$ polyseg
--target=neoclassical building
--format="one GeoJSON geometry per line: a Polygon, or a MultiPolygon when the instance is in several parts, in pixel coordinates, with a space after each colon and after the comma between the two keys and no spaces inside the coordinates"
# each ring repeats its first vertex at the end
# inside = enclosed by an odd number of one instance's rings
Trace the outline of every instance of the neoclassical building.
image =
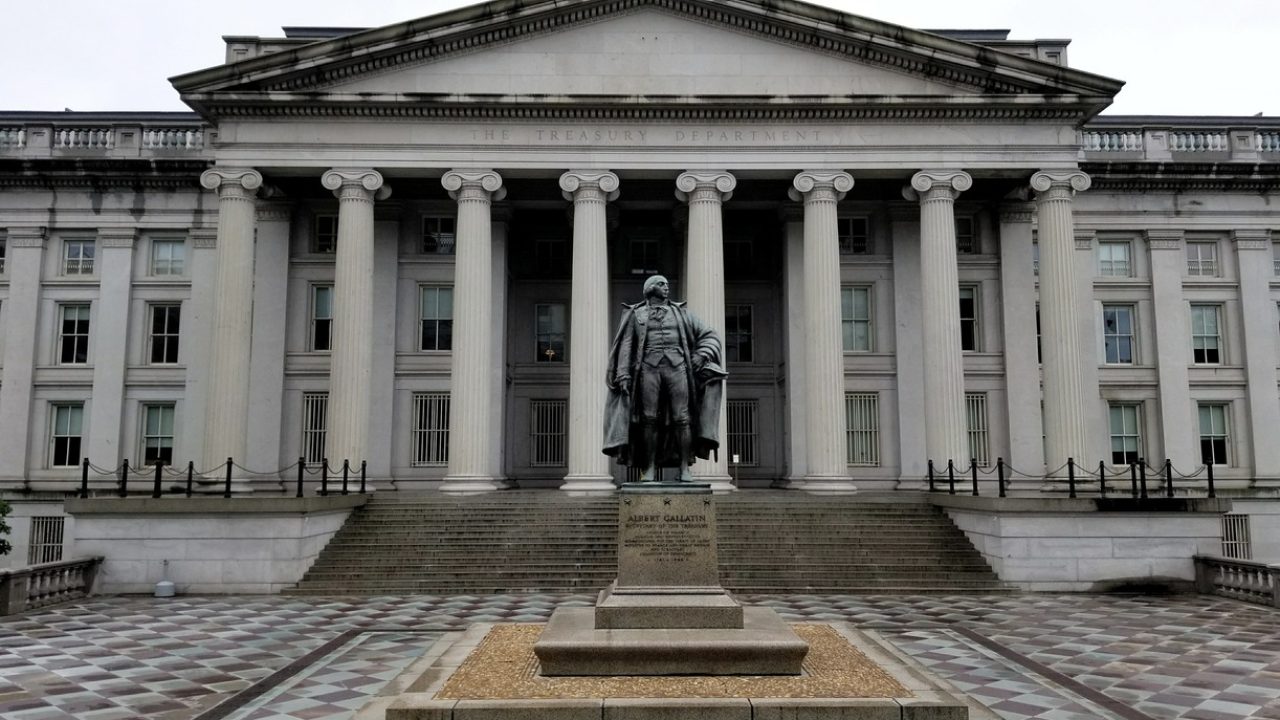
{"type": "Polygon", "coordinates": [[[86,457],[96,468],[162,463],[213,471],[234,457],[237,490],[277,492],[296,462],[366,465],[378,491],[526,487],[608,491],[625,473],[600,452],[606,355],[622,303],[638,301],[643,280],[657,271],[725,338],[729,378],[719,458],[694,469],[723,489],[787,484],[812,490],[920,489],[929,466],[1008,463],[1018,489],[1037,490],[1070,459],[1089,468],[1168,458],[1181,474],[1213,464],[1220,488],[1274,493],[1280,482],[1276,261],[1271,233],[1280,223],[1280,122],[1266,118],[1101,116],[1123,83],[1068,66],[1066,41],[1013,41],[1000,31],[917,31],[790,0],[503,0],[370,30],[287,28],[283,38],[228,37],[226,64],[171,78],[191,113],[0,113],[0,488],[66,489],[86,457]]]}

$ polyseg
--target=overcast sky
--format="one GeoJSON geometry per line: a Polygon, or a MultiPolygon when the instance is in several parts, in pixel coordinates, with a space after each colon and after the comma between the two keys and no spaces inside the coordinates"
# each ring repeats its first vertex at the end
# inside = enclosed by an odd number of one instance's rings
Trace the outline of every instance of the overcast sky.
{"type": "MultiPolygon", "coordinates": [[[[1006,28],[1014,39],[1070,38],[1069,59],[1072,67],[1128,81],[1109,114],[1280,115],[1280,84],[1274,80],[1280,27],[1277,0],[969,0],[822,0],[821,4],[881,20],[919,28],[1006,28]]],[[[412,19],[468,4],[467,0],[202,0],[60,0],[51,4],[9,1],[3,11],[5,37],[0,46],[0,110],[186,110],[166,78],[223,62],[223,35],[279,36],[282,25],[373,27],[412,19]]]]}

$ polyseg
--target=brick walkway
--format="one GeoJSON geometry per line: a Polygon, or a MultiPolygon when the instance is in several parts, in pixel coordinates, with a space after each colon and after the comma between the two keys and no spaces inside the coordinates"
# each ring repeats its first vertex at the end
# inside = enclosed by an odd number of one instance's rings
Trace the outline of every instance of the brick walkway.
{"type": "MultiPolygon", "coordinates": [[[[397,598],[184,597],[165,601],[146,598],[103,598],[0,620],[0,717],[9,720],[122,720],[126,718],[269,720],[345,720],[443,632],[481,621],[538,622],[560,605],[590,606],[588,595],[507,595],[397,598]]],[[[1280,611],[1201,597],[1151,598],[1030,595],[989,597],[871,597],[791,595],[743,598],[749,602],[776,607],[789,621],[839,620],[878,630],[950,682],[1007,719],[1084,720],[1088,718],[1223,720],[1280,719],[1280,611]]]]}

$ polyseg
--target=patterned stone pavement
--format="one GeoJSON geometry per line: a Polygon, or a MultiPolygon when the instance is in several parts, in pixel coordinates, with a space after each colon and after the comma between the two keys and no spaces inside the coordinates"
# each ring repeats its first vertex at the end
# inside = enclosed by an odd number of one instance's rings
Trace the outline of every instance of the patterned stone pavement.
{"type": "MultiPolygon", "coordinates": [[[[7,720],[123,720],[130,717],[169,720],[345,720],[444,633],[477,622],[540,622],[558,606],[590,606],[591,595],[526,595],[389,598],[189,597],[164,600],[145,598],[100,598],[0,620],[0,718],[7,720]]],[[[1280,611],[1204,597],[1011,596],[904,597],[791,595],[744,597],[747,602],[775,607],[790,621],[847,621],[879,631],[942,677],[1009,720],[1161,719],[1216,720],[1280,720],[1280,611]]]]}

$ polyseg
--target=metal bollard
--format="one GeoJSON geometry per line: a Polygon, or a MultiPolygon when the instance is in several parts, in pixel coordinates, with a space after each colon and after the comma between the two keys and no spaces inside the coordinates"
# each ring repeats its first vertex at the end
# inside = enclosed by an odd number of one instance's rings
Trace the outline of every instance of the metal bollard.
{"type": "Polygon", "coordinates": [[[344,459],[342,470],[342,476],[341,495],[346,496],[348,492],[349,460],[344,459]]]}
{"type": "Polygon", "coordinates": [[[1133,462],[1128,463],[1130,467],[1131,483],[1131,497],[1135,499],[1139,498],[1138,483],[1138,471],[1137,464],[1133,462]]]}
{"type": "Polygon", "coordinates": [[[296,497],[300,498],[304,497],[304,478],[306,466],[305,459],[304,457],[300,457],[298,463],[296,497]]]}
{"type": "Polygon", "coordinates": [[[935,483],[935,473],[933,460],[929,459],[928,462],[928,476],[929,492],[936,492],[935,483]]]}
{"type": "Polygon", "coordinates": [[[82,461],[82,466],[81,481],[79,497],[85,500],[88,496],[88,477],[90,466],[88,458],[84,458],[82,461]]]}
{"type": "Polygon", "coordinates": [[[979,496],[978,477],[978,468],[976,458],[971,458],[972,495],[975,497],[979,496]]]}
{"type": "Polygon", "coordinates": [[[1166,457],[1165,464],[1165,474],[1166,496],[1168,498],[1174,498],[1173,473],[1171,460],[1166,457]]]}
{"type": "Polygon", "coordinates": [[[231,490],[232,484],[233,460],[232,457],[228,457],[226,462],[225,483],[223,497],[226,498],[231,498],[232,494],[231,490]]]}
{"type": "Polygon", "coordinates": [[[1005,484],[1005,470],[1003,458],[999,457],[997,462],[998,484],[998,495],[1002,498],[1007,496],[1005,484]]]}
{"type": "Polygon", "coordinates": [[[157,460],[155,467],[155,475],[152,492],[152,498],[160,498],[162,495],[162,477],[163,461],[157,460]]]}
{"type": "Polygon", "coordinates": [[[1106,498],[1107,494],[1107,474],[1106,472],[1105,461],[1099,461],[1098,471],[1100,486],[1099,484],[1100,497],[1106,498]]]}
{"type": "Polygon", "coordinates": [[[954,461],[950,459],[948,461],[948,472],[949,494],[954,496],[956,493],[955,482],[954,461]]]}
{"type": "Polygon", "coordinates": [[[320,494],[323,498],[328,495],[328,463],[327,458],[322,458],[321,485],[320,494]]]}
{"type": "Polygon", "coordinates": [[[1142,500],[1148,498],[1147,474],[1146,473],[1147,465],[1145,462],[1145,458],[1139,458],[1139,484],[1140,494],[1139,496],[1142,500]]]}
{"type": "Polygon", "coordinates": [[[188,464],[186,482],[185,494],[189,499],[192,495],[193,489],[194,461],[189,461],[188,464]]]}
{"type": "Polygon", "coordinates": [[[1216,493],[1213,466],[1213,464],[1211,463],[1206,465],[1206,469],[1208,486],[1208,498],[1216,498],[1216,493]]]}
{"type": "Polygon", "coordinates": [[[128,460],[127,458],[123,460],[121,473],[119,477],[119,492],[118,490],[119,497],[127,497],[127,488],[130,469],[128,460]]]}
{"type": "Polygon", "coordinates": [[[366,494],[366,479],[367,461],[362,460],[360,471],[360,494],[366,494]]]}
{"type": "Polygon", "coordinates": [[[1068,477],[1069,498],[1077,498],[1075,476],[1075,465],[1073,457],[1069,457],[1067,461],[1068,477]]]}

